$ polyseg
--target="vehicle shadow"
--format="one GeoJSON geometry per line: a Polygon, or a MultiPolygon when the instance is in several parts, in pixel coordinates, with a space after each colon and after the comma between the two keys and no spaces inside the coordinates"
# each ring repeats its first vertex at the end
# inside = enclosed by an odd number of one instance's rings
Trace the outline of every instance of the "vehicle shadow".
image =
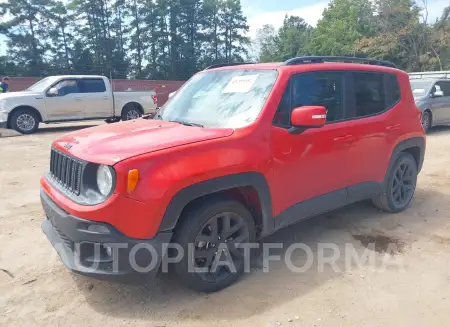
{"type": "Polygon", "coordinates": [[[66,133],[82,129],[98,126],[102,122],[91,122],[93,123],[73,124],[61,124],[41,125],[37,131],[34,133],[37,134],[61,133],[66,133]]]}
{"type": "MultiPolygon", "coordinates": [[[[397,214],[388,214],[375,209],[366,202],[356,204],[319,216],[284,229],[265,239],[265,243],[283,242],[283,249],[271,250],[270,254],[285,257],[287,248],[292,244],[301,242],[312,249],[314,261],[310,269],[302,273],[294,272],[289,269],[284,260],[270,262],[268,273],[257,267],[236,284],[220,292],[212,294],[201,294],[185,289],[167,275],[161,276],[152,284],[141,286],[131,286],[93,280],[79,276],[74,276],[75,282],[93,309],[105,315],[160,322],[175,322],[185,320],[202,321],[242,319],[268,311],[286,302],[306,296],[311,291],[334,279],[338,279],[347,274],[352,274],[353,267],[349,267],[346,261],[346,250],[349,245],[360,255],[367,249],[376,256],[377,262],[387,255],[385,251],[390,251],[387,243],[395,245],[392,258],[407,254],[412,243],[422,239],[430,240],[448,222],[435,208],[450,210],[450,196],[434,191],[418,189],[411,206],[404,212],[397,214]],[[327,264],[322,270],[317,259],[320,254],[317,245],[321,243],[334,244],[341,254],[337,260],[334,268],[327,264]],[[373,253],[368,243],[374,243],[373,253]]],[[[297,250],[290,257],[293,264],[300,267],[306,262],[305,251],[297,250]]],[[[324,251],[324,256],[330,256],[324,251]]]]}
{"type": "Polygon", "coordinates": [[[439,135],[444,134],[450,134],[450,126],[438,126],[434,127],[428,131],[427,136],[439,135]]]}

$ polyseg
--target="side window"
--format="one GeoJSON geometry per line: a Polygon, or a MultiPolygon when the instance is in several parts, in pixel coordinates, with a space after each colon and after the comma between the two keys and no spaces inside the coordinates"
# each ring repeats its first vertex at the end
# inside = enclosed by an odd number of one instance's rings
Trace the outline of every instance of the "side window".
{"type": "Polygon", "coordinates": [[[80,92],[77,81],[75,80],[64,80],[59,82],[54,86],[58,91],[58,96],[65,96],[69,94],[76,93],[80,93],[80,92]]]}
{"type": "Polygon", "coordinates": [[[450,95],[450,82],[442,81],[435,83],[435,90],[442,91],[444,95],[444,97],[449,97],[450,95]]]}
{"type": "Polygon", "coordinates": [[[278,126],[285,127],[289,127],[290,125],[291,102],[290,96],[291,92],[290,91],[290,87],[291,83],[289,83],[287,87],[279,104],[273,120],[273,124],[278,126]]]}
{"type": "Polygon", "coordinates": [[[294,76],[292,80],[292,108],[311,105],[324,106],[327,110],[327,122],[331,122],[340,120],[344,118],[343,101],[343,74],[336,72],[313,72],[311,73],[305,73],[294,76]]]}
{"type": "Polygon", "coordinates": [[[356,111],[356,117],[359,117],[373,115],[381,112],[387,109],[385,91],[383,80],[384,78],[384,74],[378,73],[355,72],[352,73],[354,84],[356,111]]]}
{"type": "Polygon", "coordinates": [[[389,108],[393,106],[398,102],[400,101],[401,95],[400,87],[396,75],[390,74],[386,74],[386,82],[387,104],[387,108],[389,108]]]}
{"type": "Polygon", "coordinates": [[[81,89],[82,93],[101,93],[106,91],[106,87],[104,82],[103,79],[84,79],[82,80],[81,81],[81,89]]]}

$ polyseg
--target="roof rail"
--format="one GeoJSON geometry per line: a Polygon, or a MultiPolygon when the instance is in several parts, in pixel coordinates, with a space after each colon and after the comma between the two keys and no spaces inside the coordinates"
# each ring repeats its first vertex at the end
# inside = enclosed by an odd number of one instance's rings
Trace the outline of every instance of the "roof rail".
{"type": "Polygon", "coordinates": [[[242,63],[227,63],[215,64],[208,67],[203,70],[209,70],[211,69],[225,67],[230,66],[234,66],[250,64],[255,64],[250,62],[249,62],[246,62],[242,63]]]}
{"type": "Polygon", "coordinates": [[[419,72],[409,73],[409,75],[410,79],[414,79],[433,78],[450,79],[450,71],[427,71],[425,72],[419,72]]]}
{"type": "Polygon", "coordinates": [[[299,57],[290,59],[285,62],[285,65],[292,65],[305,64],[316,63],[335,62],[354,63],[358,63],[374,65],[389,67],[396,68],[395,64],[391,63],[392,62],[371,59],[365,58],[356,57],[336,56],[305,56],[303,57],[299,57]]]}

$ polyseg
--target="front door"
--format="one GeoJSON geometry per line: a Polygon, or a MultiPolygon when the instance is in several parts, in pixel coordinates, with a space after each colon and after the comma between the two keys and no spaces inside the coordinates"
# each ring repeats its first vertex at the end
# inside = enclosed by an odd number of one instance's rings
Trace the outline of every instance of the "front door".
{"type": "Polygon", "coordinates": [[[64,120],[74,120],[84,118],[84,104],[82,95],[79,88],[78,81],[75,79],[63,79],[51,87],[58,90],[58,95],[46,95],[46,116],[49,121],[64,120]]]}
{"type": "MultiPolygon", "coordinates": [[[[341,206],[346,202],[346,188],[354,170],[351,164],[352,160],[349,152],[353,145],[353,138],[347,124],[343,119],[345,115],[345,78],[343,73],[337,72],[310,72],[292,76],[290,81],[274,118],[271,138],[273,162],[273,188],[272,192],[274,215],[277,216],[285,210],[299,203],[311,203],[313,207],[307,209],[307,214],[314,214],[341,206]],[[318,105],[325,106],[327,110],[327,124],[321,128],[310,129],[298,134],[289,133],[290,121],[290,114],[293,108],[306,105],[318,105]],[[319,197],[324,201],[306,201],[319,197]]],[[[302,217],[288,217],[294,221],[302,217]]],[[[285,223],[276,221],[277,226],[285,223]]]]}

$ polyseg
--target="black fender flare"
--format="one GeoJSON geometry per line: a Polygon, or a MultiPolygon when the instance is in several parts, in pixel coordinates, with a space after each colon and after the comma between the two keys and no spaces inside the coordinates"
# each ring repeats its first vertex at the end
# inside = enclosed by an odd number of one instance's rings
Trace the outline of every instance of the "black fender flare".
{"type": "Polygon", "coordinates": [[[200,182],[189,186],[179,191],[171,200],[165,212],[159,228],[159,232],[163,232],[172,231],[175,227],[181,215],[184,208],[192,201],[203,196],[238,187],[244,187],[249,186],[254,188],[258,194],[261,206],[262,220],[262,225],[261,237],[268,235],[274,230],[274,221],[272,211],[271,197],[269,187],[265,177],[261,173],[255,172],[247,172],[224,176],[200,182]]]}
{"type": "Polygon", "coordinates": [[[416,157],[418,168],[418,172],[420,172],[422,168],[424,159],[426,145],[425,141],[425,137],[412,137],[414,138],[407,139],[400,142],[396,145],[392,152],[387,173],[386,172],[386,177],[389,176],[390,171],[398,157],[399,153],[411,148],[418,147],[420,151],[417,158],[416,157]]]}

